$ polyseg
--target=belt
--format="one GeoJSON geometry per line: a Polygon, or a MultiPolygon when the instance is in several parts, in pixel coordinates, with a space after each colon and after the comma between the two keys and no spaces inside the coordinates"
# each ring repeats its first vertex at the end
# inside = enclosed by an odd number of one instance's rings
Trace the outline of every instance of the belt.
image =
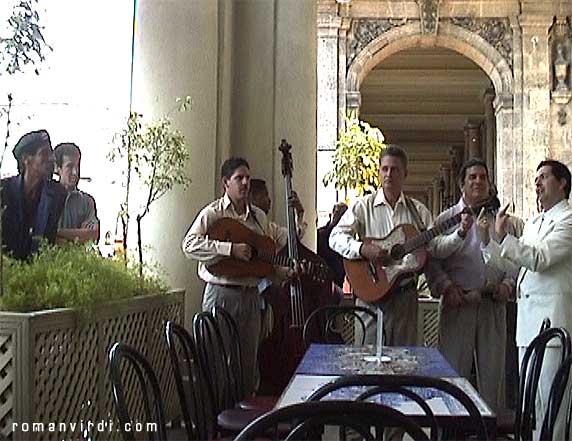
{"type": "Polygon", "coordinates": [[[243,285],[233,284],[226,284],[218,283],[208,282],[210,285],[217,286],[229,289],[240,289],[238,290],[255,288],[257,287],[243,285]]]}

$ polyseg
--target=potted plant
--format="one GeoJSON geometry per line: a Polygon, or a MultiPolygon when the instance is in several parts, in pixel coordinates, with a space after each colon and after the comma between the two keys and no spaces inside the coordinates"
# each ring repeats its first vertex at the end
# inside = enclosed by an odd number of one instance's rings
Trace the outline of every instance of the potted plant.
{"type": "Polygon", "coordinates": [[[379,158],[384,146],[384,137],[380,130],[359,119],[356,112],[349,112],[344,118],[344,125],[339,132],[332,161],[332,169],[323,177],[323,182],[326,187],[333,182],[337,190],[344,190],[345,199],[348,200],[348,190],[356,190],[359,197],[369,190],[375,191],[379,186],[379,158]]]}
{"type": "Polygon", "coordinates": [[[125,196],[120,208],[119,217],[122,225],[123,247],[127,252],[128,228],[133,212],[136,211],[137,235],[137,248],[139,264],[139,274],[143,274],[142,220],[149,212],[151,205],[163,196],[175,186],[180,185],[186,189],[191,181],[185,172],[189,154],[184,137],[180,131],[172,127],[171,113],[176,110],[180,112],[188,111],[191,104],[191,98],[187,96],[183,98],[178,98],[176,107],[156,121],[152,121],[144,126],[142,122],[142,114],[131,111],[124,131],[116,136],[119,141],[108,157],[112,162],[123,161],[124,167],[122,171],[125,196]],[[130,201],[130,196],[134,176],[138,181],[139,187],[144,189],[145,197],[143,202],[135,209],[130,201]]]}

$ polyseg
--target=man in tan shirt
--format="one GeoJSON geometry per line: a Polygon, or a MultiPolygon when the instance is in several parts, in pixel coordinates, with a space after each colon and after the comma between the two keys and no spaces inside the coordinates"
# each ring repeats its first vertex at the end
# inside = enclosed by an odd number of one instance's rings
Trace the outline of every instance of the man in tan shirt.
{"type": "MultiPolygon", "coordinates": [[[[207,266],[229,257],[245,261],[251,260],[253,249],[246,243],[235,243],[210,239],[206,234],[210,225],[220,218],[227,217],[235,219],[257,233],[270,237],[277,242],[278,248],[285,245],[263,211],[259,208],[248,203],[250,180],[249,165],[245,159],[234,157],[225,161],[220,170],[225,191],[224,195],[202,209],[189,229],[182,242],[183,253],[188,257],[199,261],[198,274],[206,283],[202,305],[203,311],[208,311],[215,305],[223,307],[232,315],[237,324],[240,337],[244,374],[245,390],[249,395],[255,391],[257,384],[257,354],[260,329],[259,278],[251,277],[230,277],[216,276],[209,272],[207,266]]],[[[283,268],[277,268],[277,276],[284,278],[288,272],[283,268]]]]}

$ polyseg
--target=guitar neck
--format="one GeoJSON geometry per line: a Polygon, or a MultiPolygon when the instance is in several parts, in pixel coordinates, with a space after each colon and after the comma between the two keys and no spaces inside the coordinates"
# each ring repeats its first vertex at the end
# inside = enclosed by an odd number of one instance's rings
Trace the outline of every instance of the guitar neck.
{"type": "Polygon", "coordinates": [[[425,245],[431,241],[435,237],[442,234],[454,226],[460,223],[462,213],[458,213],[445,221],[429,229],[422,232],[418,235],[405,242],[404,245],[407,254],[425,245]]]}
{"type": "Polygon", "coordinates": [[[274,265],[288,267],[292,267],[292,260],[288,256],[273,254],[275,253],[270,253],[265,251],[259,250],[256,255],[259,259],[267,263],[274,265]]]}

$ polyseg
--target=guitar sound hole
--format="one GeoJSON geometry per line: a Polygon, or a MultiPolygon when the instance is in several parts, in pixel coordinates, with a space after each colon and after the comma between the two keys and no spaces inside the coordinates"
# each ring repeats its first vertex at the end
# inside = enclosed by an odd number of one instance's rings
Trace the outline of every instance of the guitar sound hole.
{"type": "Polygon", "coordinates": [[[406,255],[404,246],[400,244],[396,244],[391,248],[390,255],[392,259],[396,260],[400,260],[406,255]]]}

